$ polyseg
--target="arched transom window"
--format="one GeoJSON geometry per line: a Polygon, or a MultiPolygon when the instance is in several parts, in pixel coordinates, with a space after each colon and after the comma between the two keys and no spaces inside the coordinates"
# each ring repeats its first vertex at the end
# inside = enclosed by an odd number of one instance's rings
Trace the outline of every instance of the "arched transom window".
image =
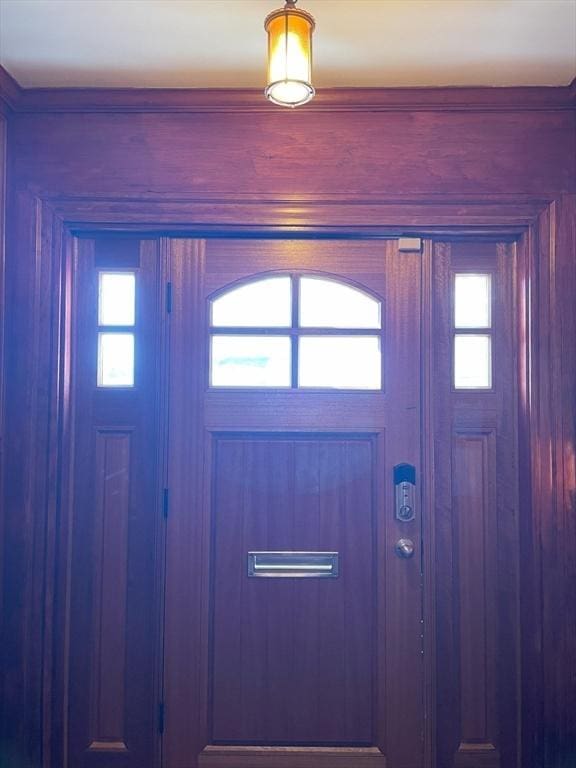
{"type": "Polygon", "coordinates": [[[317,275],[272,275],[242,283],[220,294],[210,302],[210,386],[215,387],[262,387],[266,388],[380,390],[382,385],[382,358],[381,345],[382,323],[381,302],[367,293],[347,283],[317,275]]]}

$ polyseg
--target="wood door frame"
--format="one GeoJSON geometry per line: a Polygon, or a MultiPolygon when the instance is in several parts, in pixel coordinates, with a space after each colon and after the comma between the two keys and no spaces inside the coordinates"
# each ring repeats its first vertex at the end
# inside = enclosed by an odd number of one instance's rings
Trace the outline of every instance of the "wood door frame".
{"type": "MultiPolygon", "coordinates": [[[[170,201],[165,198],[146,201],[44,198],[22,191],[15,196],[15,232],[30,248],[36,260],[32,323],[36,329],[31,387],[39,393],[25,423],[36,449],[29,462],[32,508],[45,511],[34,520],[34,542],[29,551],[44,554],[31,564],[29,617],[42,620],[44,632],[30,638],[28,652],[38,676],[29,676],[30,698],[39,687],[42,693],[42,766],[48,768],[67,765],[63,751],[66,729],[66,657],[58,641],[67,625],[67,571],[60,565],[69,561],[67,502],[71,491],[65,470],[70,457],[72,433],[69,350],[71,334],[69,298],[72,278],[70,253],[76,233],[115,231],[200,237],[212,234],[290,237],[312,235],[339,237],[391,237],[414,232],[426,236],[483,236],[518,239],[519,297],[517,323],[520,443],[521,447],[520,471],[521,503],[530,513],[529,523],[521,533],[522,559],[521,590],[539,598],[541,558],[538,542],[538,513],[550,494],[542,463],[552,472],[556,453],[542,457],[541,441],[555,436],[554,413],[547,402],[551,393],[559,397],[550,366],[532,364],[537,350],[543,360],[551,360],[557,343],[548,332],[555,306],[555,223],[560,201],[526,199],[519,201],[506,195],[461,202],[457,197],[440,197],[430,205],[419,200],[385,201],[373,199],[353,203],[342,198],[238,199],[170,201]],[[48,387],[42,379],[42,370],[52,371],[48,387]]],[[[431,251],[423,253],[423,425],[428,436],[423,445],[424,519],[430,521],[434,504],[432,435],[434,400],[431,384],[432,280],[431,251]]],[[[434,578],[430,568],[425,584],[425,618],[430,628],[426,641],[425,662],[428,718],[426,722],[426,768],[433,768],[435,745],[433,682],[435,677],[434,578]]],[[[523,669],[531,669],[530,680],[539,680],[543,667],[537,651],[542,625],[521,595],[523,669]]],[[[532,742],[531,730],[541,728],[537,703],[538,689],[536,681],[524,691],[522,726],[526,745],[532,742]]],[[[425,541],[425,557],[431,563],[436,548],[431,525],[425,541]]]]}

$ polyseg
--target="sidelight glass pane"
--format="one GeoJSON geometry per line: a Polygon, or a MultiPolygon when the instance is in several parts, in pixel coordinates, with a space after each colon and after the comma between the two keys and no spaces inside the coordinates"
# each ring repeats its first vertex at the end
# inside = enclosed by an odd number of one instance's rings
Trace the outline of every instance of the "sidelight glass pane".
{"type": "Polygon", "coordinates": [[[340,389],[381,389],[381,360],[380,337],[374,336],[306,336],[299,339],[299,387],[316,387],[340,389]]]}
{"type": "Polygon", "coordinates": [[[130,387],[134,385],[134,333],[98,333],[98,387],[130,387]]]}
{"type": "Polygon", "coordinates": [[[455,275],[455,328],[491,328],[491,274],[478,274],[460,273],[455,275]]]}
{"type": "Polygon", "coordinates": [[[231,290],[215,299],[211,306],[211,325],[217,327],[289,327],[291,323],[291,278],[287,276],[266,278],[245,284],[231,290]]]}
{"type": "Polygon", "coordinates": [[[455,338],[454,361],[454,374],[455,388],[460,389],[483,388],[492,388],[491,336],[487,335],[457,334],[455,338]]]}
{"type": "Polygon", "coordinates": [[[135,273],[99,272],[99,325],[128,326],[134,325],[135,319],[135,273]]]}
{"type": "Polygon", "coordinates": [[[315,277],[301,277],[300,282],[300,310],[299,323],[300,327],[319,328],[349,328],[353,329],[376,328],[381,328],[381,303],[362,291],[334,280],[315,277]]]}
{"type": "Polygon", "coordinates": [[[215,387],[289,387],[291,383],[291,341],[289,337],[279,336],[213,336],[211,342],[211,385],[215,387]]]}

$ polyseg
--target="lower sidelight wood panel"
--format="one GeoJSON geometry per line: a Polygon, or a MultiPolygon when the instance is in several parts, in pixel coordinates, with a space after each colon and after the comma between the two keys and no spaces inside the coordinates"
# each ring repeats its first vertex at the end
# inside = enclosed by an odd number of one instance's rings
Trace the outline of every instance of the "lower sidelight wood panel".
{"type": "Polygon", "coordinates": [[[131,442],[132,430],[99,430],[96,435],[96,507],[94,541],[94,575],[93,584],[94,606],[94,645],[92,654],[91,693],[90,751],[127,751],[125,730],[126,616],[128,525],[130,486],[131,442]]]}
{"type": "Polygon", "coordinates": [[[460,732],[462,740],[455,759],[455,766],[465,768],[478,765],[495,768],[500,765],[499,755],[493,743],[497,737],[496,636],[497,585],[496,550],[494,544],[497,540],[495,457],[496,436],[494,430],[484,432],[458,431],[453,440],[453,510],[457,552],[459,608],[460,687],[460,732]]]}

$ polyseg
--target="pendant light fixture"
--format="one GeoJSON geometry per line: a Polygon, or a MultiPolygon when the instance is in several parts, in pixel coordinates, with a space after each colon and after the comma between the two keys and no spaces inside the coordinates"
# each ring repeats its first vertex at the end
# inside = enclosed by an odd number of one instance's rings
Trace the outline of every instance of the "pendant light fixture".
{"type": "Polygon", "coordinates": [[[265,94],[272,102],[284,106],[294,107],[307,102],[316,94],[311,82],[312,72],[312,35],[315,25],[314,18],[307,12],[296,7],[297,0],[286,0],[286,7],[270,12],[265,21],[265,28],[268,35],[268,76],[265,94]]]}

